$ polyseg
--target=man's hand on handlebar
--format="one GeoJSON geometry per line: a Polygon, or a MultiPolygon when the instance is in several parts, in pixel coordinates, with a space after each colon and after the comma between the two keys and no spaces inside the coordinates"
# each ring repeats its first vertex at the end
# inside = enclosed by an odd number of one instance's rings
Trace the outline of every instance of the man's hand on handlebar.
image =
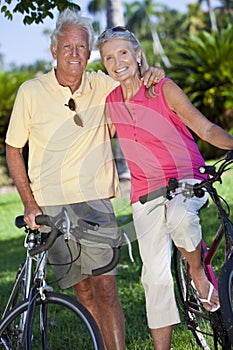
{"type": "Polygon", "coordinates": [[[40,225],[36,224],[35,219],[35,217],[42,214],[42,212],[38,205],[35,203],[34,203],[27,206],[25,206],[24,216],[24,220],[30,229],[34,230],[40,228],[40,225]]]}

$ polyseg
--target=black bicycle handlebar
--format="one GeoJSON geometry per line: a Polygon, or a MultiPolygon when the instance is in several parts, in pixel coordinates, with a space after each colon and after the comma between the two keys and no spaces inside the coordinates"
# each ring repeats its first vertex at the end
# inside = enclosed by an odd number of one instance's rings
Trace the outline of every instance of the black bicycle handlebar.
{"type": "Polygon", "coordinates": [[[109,264],[106,265],[102,267],[98,268],[92,270],[92,275],[94,276],[101,275],[110,271],[114,269],[118,263],[120,259],[120,252],[121,246],[119,247],[112,247],[113,254],[112,259],[109,264]]]}
{"type": "Polygon", "coordinates": [[[215,165],[208,166],[201,166],[199,169],[200,174],[207,174],[211,176],[211,177],[193,185],[185,183],[174,178],[169,179],[168,185],[167,188],[167,193],[169,194],[174,191],[178,188],[182,188],[182,192],[187,194],[187,196],[192,196],[193,194],[197,197],[203,197],[205,192],[204,193],[204,188],[208,190],[213,183],[218,181],[221,182],[221,177],[223,173],[228,165],[233,163],[233,150],[229,151],[228,151],[225,158],[221,160],[222,162],[217,171],[215,165]]]}
{"type": "MultiPolygon", "coordinates": [[[[51,219],[48,215],[39,215],[35,217],[35,221],[37,225],[43,225],[51,227],[51,231],[48,237],[44,243],[39,245],[39,246],[32,248],[29,251],[29,255],[32,257],[44,251],[49,249],[54,243],[57,238],[61,233],[59,229],[55,226],[51,219]]],[[[19,228],[21,228],[27,226],[27,225],[24,220],[24,216],[20,216],[16,217],[15,221],[15,225],[19,228]]]]}
{"type": "Polygon", "coordinates": [[[225,159],[221,159],[222,163],[217,172],[215,165],[211,166],[201,166],[199,169],[200,174],[207,174],[212,176],[212,177],[202,181],[193,185],[186,183],[181,180],[177,180],[176,178],[170,178],[167,186],[161,188],[148,193],[139,197],[139,201],[143,204],[147,202],[162,196],[170,200],[173,198],[172,192],[173,194],[177,188],[182,188],[182,193],[188,197],[190,197],[194,195],[198,197],[204,197],[204,192],[203,188],[209,189],[212,184],[217,181],[221,181],[221,176],[227,166],[233,162],[233,150],[227,152],[225,159]]]}
{"type": "MultiPolygon", "coordinates": [[[[79,241],[83,239],[94,242],[107,244],[112,248],[113,254],[111,261],[106,265],[102,267],[92,270],[92,274],[95,276],[111,271],[115,267],[119,261],[120,257],[120,249],[124,243],[128,243],[123,230],[120,236],[115,239],[109,237],[96,235],[96,231],[98,230],[98,225],[94,225],[89,222],[82,220],[78,220],[78,226],[74,230],[79,241]],[[90,230],[94,232],[94,234],[86,232],[90,230]]],[[[35,217],[35,222],[39,225],[43,225],[47,226],[51,228],[49,235],[46,233],[48,235],[46,241],[38,246],[30,249],[29,252],[30,256],[32,257],[44,251],[49,249],[54,243],[59,235],[63,234],[55,225],[53,222],[53,218],[47,215],[39,215],[35,217]]],[[[19,228],[26,227],[27,225],[24,220],[24,218],[22,215],[15,218],[15,225],[19,228]]]]}
{"type": "Polygon", "coordinates": [[[84,227],[89,230],[96,231],[98,226],[96,225],[90,224],[89,222],[82,220],[78,220],[78,226],[74,229],[79,240],[84,239],[91,242],[102,243],[106,244],[110,246],[113,252],[112,261],[111,259],[110,263],[102,267],[95,269],[92,270],[92,273],[94,276],[106,273],[106,272],[110,271],[116,266],[119,261],[120,257],[120,249],[123,245],[127,243],[126,235],[124,231],[121,231],[121,235],[116,238],[115,239],[110,237],[93,234],[82,230],[84,227]]]}
{"type": "Polygon", "coordinates": [[[207,166],[201,167],[199,168],[199,172],[203,174],[207,174],[212,176],[212,177],[202,181],[203,182],[198,183],[194,185],[194,194],[196,195],[195,191],[196,192],[202,188],[205,187],[208,191],[208,186],[213,183],[219,181],[221,184],[221,177],[228,165],[233,163],[233,150],[229,151],[228,151],[225,158],[219,161],[222,161],[221,165],[220,165],[218,170],[217,171],[215,165],[211,166],[207,166]]]}

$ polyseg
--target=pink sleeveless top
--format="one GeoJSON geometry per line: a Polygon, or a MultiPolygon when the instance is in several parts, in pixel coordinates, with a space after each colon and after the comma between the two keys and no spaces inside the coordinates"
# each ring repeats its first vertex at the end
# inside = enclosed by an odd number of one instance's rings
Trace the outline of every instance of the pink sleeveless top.
{"type": "Polygon", "coordinates": [[[131,174],[132,181],[131,202],[133,203],[139,200],[139,196],[143,195],[167,185],[169,178],[174,177],[178,179],[187,178],[201,178],[198,169],[201,165],[204,165],[204,161],[194,140],[190,132],[181,120],[168,106],[163,94],[162,87],[167,78],[164,78],[156,87],[155,91],[157,95],[154,99],[147,96],[144,84],[135,96],[130,102],[130,113],[127,109],[123,99],[121,87],[119,86],[111,92],[107,98],[108,107],[112,121],[116,128],[121,147],[128,164],[131,174]]]}

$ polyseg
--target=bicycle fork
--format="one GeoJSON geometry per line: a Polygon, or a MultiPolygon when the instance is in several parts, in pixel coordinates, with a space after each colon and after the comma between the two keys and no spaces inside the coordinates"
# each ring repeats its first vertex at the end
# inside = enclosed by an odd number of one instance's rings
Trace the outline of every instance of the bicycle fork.
{"type": "Polygon", "coordinates": [[[26,350],[32,350],[33,334],[33,323],[35,315],[36,310],[36,306],[38,298],[45,302],[40,306],[39,316],[40,320],[39,325],[40,325],[41,345],[41,350],[46,350],[47,346],[46,338],[47,320],[46,292],[54,291],[52,287],[47,285],[45,279],[46,264],[47,262],[46,253],[42,252],[38,257],[37,262],[37,270],[35,278],[34,285],[30,292],[29,301],[26,320],[26,350]]]}

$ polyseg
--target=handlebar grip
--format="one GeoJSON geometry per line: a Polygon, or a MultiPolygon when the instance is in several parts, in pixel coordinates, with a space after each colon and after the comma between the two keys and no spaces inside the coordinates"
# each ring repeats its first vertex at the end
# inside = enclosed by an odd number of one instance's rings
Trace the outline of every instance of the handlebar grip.
{"type": "Polygon", "coordinates": [[[48,215],[39,215],[35,217],[35,220],[36,224],[41,225],[45,225],[51,227],[51,231],[46,242],[37,247],[33,248],[29,250],[29,253],[31,257],[37,254],[49,249],[53,244],[57,238],[59,234],[60,231],[59,230],[53,223],[48,215]]]}
{"type": "Polygon", "coordinates": [[[110,263],[102,267],[95,269],[92,270],[92,275],[95,276],[103,274],[108,272],[112,270],[118,264],[120,257],[120,248],[122,247],[114,247],[112,248],[113,252],[113,256],[112,259],[110,263]]]}
{"type": "Polygon", "coordinates": [[[54,225],[52,221],[48,215],[41,214],[43,215],[38,215],[35,217],[35,221],[37,225],[45,225],[51,227],[51,228],[55,226],[54,225]]]}
{"type": "Polygon", "coordinates": [[[15,225],[17,228],[21,228],[26,226],[27,225],[25,221],[24,220],[24,216],[22,215],[18,216],[15,218],[15,225]]]}
{"type": "Polygon", "coordinates": [[[226,159],[228,161],[233,159],[233,150],[231,150],[227,152],[225,160],[226,159]]]}

